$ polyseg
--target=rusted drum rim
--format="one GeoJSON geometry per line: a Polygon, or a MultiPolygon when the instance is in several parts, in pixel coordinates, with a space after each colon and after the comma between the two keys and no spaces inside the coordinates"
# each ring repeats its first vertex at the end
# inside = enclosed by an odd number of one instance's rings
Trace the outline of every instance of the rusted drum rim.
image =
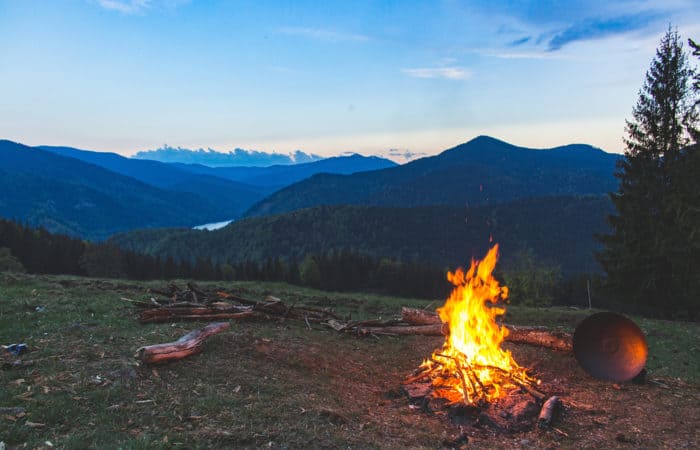
{"type": "Polygon", "coordinates": [[[573,348],[576,359],[584,370],[594,377],[618,382],[630,380],[639,374],[646,364],[648,349],[645,337],[640,328],[631,320],[621,315],[608,312],[603,312],[590,315],[578,325],[573,336],[573,348]]]}

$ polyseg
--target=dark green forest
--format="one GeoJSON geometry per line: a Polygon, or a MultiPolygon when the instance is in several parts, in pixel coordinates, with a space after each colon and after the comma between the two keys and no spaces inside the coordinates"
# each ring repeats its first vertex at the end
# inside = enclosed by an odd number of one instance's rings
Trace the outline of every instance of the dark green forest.
{"type": "MultiPolygon", "coordinates": [[[[261,261],[246,260],[235,263],[212,264],[207,258],[196,258],[194,262],[176,261],[171,257],[159,258],[121,249],[110,243],[93,243],[0,219],[0,272],[27,272],[35,274],[66,274],[82,276],[135,279],[174,279],[231,281],[235,280],[278,281],[332,291],[360,291],[434,300],[444,298],[451,288],[446,278],[446,268],[424,263],[402,261],[385,257],[378,258],[349,249],[341,249],[307,254],[301,259],[268,258],[261,261]]],[[[528,250],[517,254],[509,268],[498,268],[497,276],[511,286],[511,303],[541,306],[556,304],[585,306],[588,302],[586,284],[592,282],[596,293],[595,300],[598,307],[609,301],[598,293],[599,276],[583,274],[563,278],[558,266],[542,264],[528,250]]]]}
{"type": "Polygon", "coordinates": [[[0,219],[0,272],[27,272],[35,274],[66,274],[83,276],[145,280],[147,279],[240,280],[279,281],[337,291],[368,291],[422,298],[442,297],[445,293],[447,284],[443,270],[436,267],[422,264],[404,263],[386,258],[377,259],[348,250],[326,252],[306,255],[303,260],[284,260],[280,258],[269,258],[263,261],[243,261],[232,264],[212,264],[209,258],[201,257],[191,261],[176,261],[170,257],[159,258],[131,251],[125,251],[110,243],[93,243],[0,219]]]}
{"type": "Polygon", "coordinates": [[[309,254],[319,254],[334,249],[349,248],[356,252],[378,258],[386,257],[406,262],[452,268],[467,264],[472,257],[482,257],[491,240],[500,243],[503,255],[502,265],[508,266],[518,252],[531,251],[541,262],[559,267],[564,275],[599,271],[592,254],[599,246],[592,235],[608,230],[604,219],[612,210],[610,201],[604,196],[586,197],[560,197],[523,200],[500,205],[476,207],[437,207],[391,208],[353,206],[321,206],[273,216],[244,219],[219,230],[205,231],[182,229],[133,231],[116,235],[109,241],[125,249],[192,263],[198,258],[209,257],[217,264],[242,262],[248,260],[261,262],[273,257],[299,261],[309,254]]]}

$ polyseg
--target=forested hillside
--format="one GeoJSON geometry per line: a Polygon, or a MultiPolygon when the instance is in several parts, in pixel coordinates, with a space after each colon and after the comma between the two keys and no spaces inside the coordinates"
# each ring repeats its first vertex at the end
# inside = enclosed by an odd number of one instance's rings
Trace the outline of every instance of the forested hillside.
{"type": "Polygon", "coordinates": [[[171,256],[177,260],[191,261],[199,257],[210,257],[217,263],[232,263],[248,260],[260,261],[280,257],[299,261],[306,255],[326,252],[331,249],[348,249],[377,257],[389,257],[406,261],[452,267],[467,264],[471,257],[481,255],[489,244],[490,237],[501,244],[503,261],[506,265],[518,255],[531,250],[539,260],[560,266],[565,274],[597,271],[598,267],[593,258],[593,250],[598,247],[593,234],[606,231],[605,218],[612,208],[606,196],[561,197],[521,200],[505,204],[476,207],[430,207],[396,208],[348,206],[316,207],[274,216],[244,219],[217,231],[202,231],[183,229],[135,231],[114,236],[110,240],[123,248],[160,256],[171,256]]]}
{"type": "Polygon", "coordinates": [[[281,190],[253,206],[245,215],[250,216],[268,215],[319,205],[358,205],[404,207],[445,205],[452,206],[470,206],[501,203],[526,198],[569,195],[599,195],[614,190],[618,184],[613,175],[619,155],[612,155],[587,145],[572,145],[546,150],[537,150],[518,147],[490,137],[482,136],[433,157],[424,158],[393,168],[344,176],[338,175],[320,174],[281,190]]]}
{"type": "Polygon", "coordinates": [[[206,222],[230,218],[228,211],[223,211],[207,199],[187,192],[168,191],[151,186],[129,177],[123,176],[95,165],[42,150],[3,140],[0,144],[0,216],[44,227],[48,230],[91,239],[102,239],[116,232],[135,228],[173,226],[190,226],[206,222]]]}
{"type": "Polygon", "coordinates": [[[42,146],[38,148],[63,156],[76,159],[99,166],[116,173],[133,178],[142,182],[162,189],[195,194],[208,201],[225,213],[230,218],[235,218],[271,191],[221,177],[211,175],[194,173],[164,162],[127,158],[116,154],[83,150],[67,147],[42,146]]]}

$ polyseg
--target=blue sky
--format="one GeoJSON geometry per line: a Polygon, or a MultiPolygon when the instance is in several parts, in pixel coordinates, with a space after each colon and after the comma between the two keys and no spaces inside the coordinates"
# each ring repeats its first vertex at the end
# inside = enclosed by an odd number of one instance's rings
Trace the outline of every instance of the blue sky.
{"type": "Polygon", "coordinates": [[[615,153],[623,150],[624,120],[628,118],[661,35],[671,23],[684,38],[700,39],[700,9],[696,0],[584,1],[337,1],[57,0],[0,0],[0,137],[34,145],[64,145],[128,155],[163,145],[228,150],[237,147],[285,153],[296,149],[328,156],[350,151],[366,154],[433,154],[484,133],[524,146],[541,148],[582,141],[615,153]]]}

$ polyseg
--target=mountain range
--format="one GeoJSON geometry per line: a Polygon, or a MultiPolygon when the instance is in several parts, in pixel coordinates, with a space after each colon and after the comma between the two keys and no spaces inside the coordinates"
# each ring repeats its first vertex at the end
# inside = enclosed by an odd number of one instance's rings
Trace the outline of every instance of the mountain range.
{"type": "Polygon", "coordinates": [[[275,214],[320,205],[354,205],[408,207],[433,205],[466,206],[502,203],[524,198],[570,195],[599,195],[616,189],[617,181],[613,174],[620,155],[611,154],[587,145],[579,144],[543,150],[518,147],[487,136],[482,136],[431,157],[422,158],[397,167],[349,175],[319,174],[280,190],[259,202],[244,214],[249,217],[275,214]]]}
{"type": "Polygon", "coordinates": [[[463,264],[465,258],[481,253],[491,238],[498,240],[506,250],[532,250],[539,258],[558,264],[567,272],[595,270],[592,254],[597,245],[592,235],[606,231],[605,218],[612,208],[604,193],[616,190],[615,166],[620,157],[586,145],[578,144],[543,150],[518,147],[485,135],[438,154],[400,165],[384,159],[354,155],[299,164],[264,167],[216,167],[135,159],[66,147],[29,147],[9,141],[0,141],[0,216],[87,239],[103,239],[118,232],[111,240],[126,248],[179,259],[212,258],[219,263],[280,257],[293,259],[335,248],[349,248],[369,254],[442,265],[463,264]],[[218,231],[190,230],[195,224],[240,219],[218,231]]]}
{"type": "Polygon", "coordinates": [[[195,194],[209,201],[218,209],[222,211],[219,216],[224,219],[237,217],[256,201],[261,199],[273,189],[264,189],[224,178],[205,174],[194,173],[171,164],[148,160],[130,159],[114,153],[97,152],[77,149],[68,147],[41,146],[37,149],[49,151],[55,154],[93,164],[121,175],[133,178],[146,184],[169,191],[190,193],[195,194]]]}
{"type": "Polygon", "coordinates": [[[466,263],[465,259],[481,254],[492,238],[501,243],[506,262],[521,250],[533,252],[539,259],[560,266],[565,273],[598,271],[593,254],[598,245],[593,235],[607,231],[606,218],[613,208],[605,193],[616,190],[615,166],[621,156],[580,144],[541,150],[518,147],[490,137],[482,136],[437,155],[398,166],[348,175],[318,174],[283,188],[259,202],[246,213],[247,219],[237,221],[220,230],[206,232],[189,230],[139,231],[114,236],[112,241],[123,247],[156,255],[185,259],[207,256],[220,263],[280,257],[299,260],[307,254],[346,248],[380,257],[386,256],[410,261],[453,266],[466,263]]]}
{"type": "Polygon", "coordinates": [[[368,157],[357,154],[352,154],[346,156],[332,157],[312,162],[289,165],[277,165],[265,167],[213,167],[197,164],[186,164],[174,163],[175,166],[191,172],[219,177],[244,183],[264,189],[275,190],[303,180],[319,173],[346,174],[390,168],[398,166],[393,161],[373,156],[368,157]]]}
{"type": "MultiPolygon", "coordinates": [[[[134,229],[170,226],[192,226],[204,223],[235,219],[255,202],[284,184],[277,179],[270,177],[271,183],[246,184],[224,177],[209,175],[162,162],[127,158],[114,154],[51,146],[31,147],[0,139],[0,216],[44,227],[51,231],[92,239],[102,239],[116,232],[134,229]]],[[[323,170],[337,170],[348,173],[373,167],[385,167],[393,162],[376,158],[354,157],[342,157],[333,168],[323,161],[299,165],[301,176],[323,170]]],[[[294,165],[286,167],[285,171],[290,179],[294,178],[294,165]]]]}
{"type": "Polygon", "coordinates": [[[48,151],[3,140],[0,144],[0,216],[46,228],[50,231],[88,238],[100,239],[118,231],[144,227],[185,226],[198,222],[201,217],[224,217],[213,204],[192,193],[164,190],[86,162],[58,155],[48,151]]]}

